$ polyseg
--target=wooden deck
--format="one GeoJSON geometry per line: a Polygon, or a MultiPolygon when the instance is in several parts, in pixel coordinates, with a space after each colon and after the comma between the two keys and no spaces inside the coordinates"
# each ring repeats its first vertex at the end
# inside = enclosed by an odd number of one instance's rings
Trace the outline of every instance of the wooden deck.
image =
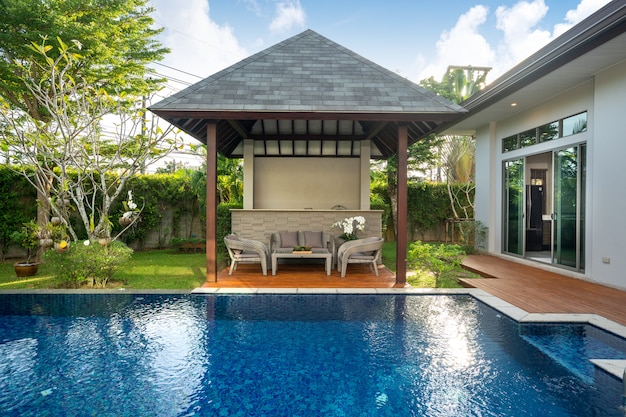
{"type": "Polygon", "coordinates": [[[626,292],[591,282],[569,277],[489,255],[472,255],[464,259],[463,266],[487,278],[469,279],[460,280],[465,286],[479,288],[524,310],[531,313],[573,313],[596,314],[626,326],[626,292]]]}
{"type": "Polygon", "coordinates": [[[228,276],[228,267],[218,274],[217,283],[205,283],[202,287],[247,288],[391,288],[395,286],[395,274],[384,266],[379,266],[379,277],[369,270],[369,265],[349,264],[345,278],[341,278],[339,272],[334,269],[329,277],[327,276],[323,264],[317,265],[301,264],[279,265],[276,275],[272,277],[270,269],[267,276],[262,276],[260,265],[248,265],[244,264],[238,266],[232,275],[228,276]]]}
{"type": "MultiPolygon", "coordinates": [[[[569,313],[596,314],[626,326],[626,292],[590,282],[577,279],[488,255],[472,255],[464,259],[464,267],[478,273],[485,278],[461,279],[463,285],[482,289],[530,313],[569,313]]],[[[229,277],[227,268],[220,272],[216,283],[205,283],[202,287],[245,288],[389,288],[396,287],[394,273],[385,267],[379,268],[380,276],[376,277],[366,265],[349,265],[346,277],[342,279],[335,269],[329,277],[324,270],[324,265],[280,265],[276,276],[262,276],[259,265],[241,265],[229,277]]]]}

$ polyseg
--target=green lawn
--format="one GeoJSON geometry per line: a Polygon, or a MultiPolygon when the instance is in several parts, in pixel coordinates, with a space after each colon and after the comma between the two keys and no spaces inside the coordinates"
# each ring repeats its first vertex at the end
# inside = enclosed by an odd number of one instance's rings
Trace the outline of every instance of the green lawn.
{"type": "MultiPolygon", "coordinates": [[[[204,253],[184,253],[171,250],[154,250],[156,251],[135,252],[128,263],[114,276],[114,281],[111,286],[133,289],[172,289],[189,290],[199,287],[204,283],[206,275],[206,258],[204,253]]],[[[42,264],[37,275],[32,277],[16,278],[11,262],[0,263],[0,289],[30,289],[57,288],[58,284],[48,270],[46,264],[42,264]]],[[[433,287],[434,281],[433,277],[419,271],[409,271],[407,278],[408,283],[415,287],[433,287]]],[[[386,242],[383,247],[383,262],[385,266],[395,272],[396,262],[396,247],[395,242],[386,242]]],[[[455,276],[440,279],[440,287],[459,287],[455,276]]],[[[221,261],[221,265],[226,265],[226,261],[221,261]]]]}
{"type": "MultiPolygon", "coordinates": [[[[114,281],[111,286],[138,289],[191,289],[199,287],[206,280],[206,257],[204,253],[185,253],[169,250],[135,252],[128,263],[114,277],[114,281]]],[[[42,264],[36,277],[16,278],[11,262],[0,263],[0,289],[20,289],[55,288],[59,286],[46,268],[46,264],[42,264]]]]}

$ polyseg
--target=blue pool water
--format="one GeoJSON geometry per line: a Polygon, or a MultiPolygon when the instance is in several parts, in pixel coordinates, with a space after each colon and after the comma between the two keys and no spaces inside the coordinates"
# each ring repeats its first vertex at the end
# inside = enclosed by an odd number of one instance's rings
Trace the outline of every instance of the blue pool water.
{"type": "Polygon", "coordinates": [[[476,416],[574,416],[623,417],[620,381],[596,373],[587,365],[571,369],[569,363],[582,363],[586,358],[567,359],[572,356],[594,354],[599,350],[626,359],[623,339],[591,335],[587,326],[558,326],[557,347],[545,348],[542,333],[555,338],[547,326],[524,327],[467,296],[271,295],[220,296],[103,294],[73,295],[4,295],[0,295],[0,416],[476,416]],[[579,346],[589,346],[593,338],[594,352],[579,346]]]}

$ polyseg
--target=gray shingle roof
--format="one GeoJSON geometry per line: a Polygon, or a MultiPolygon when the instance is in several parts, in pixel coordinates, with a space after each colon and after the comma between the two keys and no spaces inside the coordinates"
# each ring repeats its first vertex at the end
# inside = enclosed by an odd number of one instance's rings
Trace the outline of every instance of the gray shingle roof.
{"type": "Polygon", "coordinates": [[[310,111],[314,112],[383,113],[443,113],[464,111],[461,107],[374,63],[311,30],[307,30],[237,63],[151,106],[151,110],[251,111],[276,112],[310,111]]]}
{"type": "Polygon", "coordinates": [[[409,144],[426,135],[441,123],[455,119],[465,112],[463,108],[372,62],[311,30],[307,30],[301,33],[247,58],[153,105],[149,109],[169,122],[202,141],[206,142],[206,125],[210,119],[218,122],[218,150],[228,156],[241,157],[241,141],[245,138],[268,141],[301,140],[372,140],[379,153],[378,157],[387,157],[395,152],[398,122],[408,123],[409,144]],[[306,133],[298,135],[295,126],[298,120],[321,120],[321,128],[307,127],[306,133]],[[291,120],[291,123],[282,123],[280,130],[265,129],[271,120],[291,120]],[[329,126],[346,126],[347,122],[353,123],[352,137],[339,129],[333,131],[329,126]]]}

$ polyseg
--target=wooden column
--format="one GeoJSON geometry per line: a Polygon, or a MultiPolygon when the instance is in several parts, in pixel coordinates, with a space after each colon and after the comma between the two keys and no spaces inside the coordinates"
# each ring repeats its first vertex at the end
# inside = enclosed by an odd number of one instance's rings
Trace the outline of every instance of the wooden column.
{"type": "Polygon", "coordinates": [[[217,177],[217,125],[215,121],[211,121],[207,126],[207,131],[206,142],[207,146],[206,175],[206,278],[207,282],[217,282],[217,212],[217,193],[216,189],[217,177]]]}
{"type": "Polygon", "coordinates": [[[398,128],[398,141],[397,158],[398,162],[397,171],[397,249],[396,282],[397,286],[406,284],[406,258],[408,234],[407,225],[408,227],[407,214],[408,201],[407,180],[408,137],[408,129],[406,125],[400,124],[398,128]]]}

